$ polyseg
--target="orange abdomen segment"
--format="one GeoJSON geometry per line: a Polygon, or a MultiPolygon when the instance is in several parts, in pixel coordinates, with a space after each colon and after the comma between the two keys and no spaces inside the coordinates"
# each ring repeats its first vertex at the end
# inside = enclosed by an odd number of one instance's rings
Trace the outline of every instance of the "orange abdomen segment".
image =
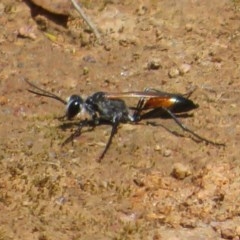
{"type": "Polygon", "coordinates": [[[170,108],[174,103],[171,98],[162,98],[159,97],[155,98],[151,98],[148,100],[147,101],[144,106],[144,109],[159,108],[161,107],[170,108]]]}

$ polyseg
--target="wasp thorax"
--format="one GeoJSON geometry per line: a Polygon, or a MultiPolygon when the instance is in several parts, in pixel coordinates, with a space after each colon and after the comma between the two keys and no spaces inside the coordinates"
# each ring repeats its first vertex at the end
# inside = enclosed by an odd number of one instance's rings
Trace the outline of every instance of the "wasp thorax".
{"type": "Polygon", "coordinates": [[[83,99],[79,96],[77,95],[73,95],[69,97],[67,105],[66,114],[67,119],[71,119],[77,115],[81,110],[83,102],[83,99]]]}

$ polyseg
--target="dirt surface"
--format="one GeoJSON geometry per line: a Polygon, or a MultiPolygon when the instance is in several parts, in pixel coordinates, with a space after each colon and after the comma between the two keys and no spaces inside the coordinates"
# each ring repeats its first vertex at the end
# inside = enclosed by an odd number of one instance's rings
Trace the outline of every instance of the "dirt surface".
{"type": "MultiPolygon", "coordinates": [[[[41,240],[60,239],[212,239],[240,239],[240,151],[239,98],[240,58],[240,5],[237,1],[221,0],[194,0],[190,1],[164,0],[84,1],[85,10],[101,32],[103,43],[99,44],[80,18],[52,15],[26,1],[2,0],[0,4],[0,210],[0,239],[37,239],[41,240]],[[200,135],[215,141],[226,143],[226,148],[193,141],[186,133],[183,137],[175,136],[161,127],[154,127],[143,122],[139,125],[121,124],[108,152],[101,163],[96,162],[109,136],[111,128],[107,126],[99,126],[93,131],[85,132],[71,144],[61,147],[61,143],[74,131],[74,126],[63,130],[57,117],[64,115],[65,107],[59,102],[29,93],[24,78],[64,98],[74,93],[87,96],[97,91],[119,91],[142,90],[148,86],[165,91],[185,93],[193,87],[198,87],[191,98],[201,106],[188,118],[181,118],[182,122],[200,135]]],[[[179,133],[184,134],[171,119],[153,119],[159,124],[179,133]]]]}

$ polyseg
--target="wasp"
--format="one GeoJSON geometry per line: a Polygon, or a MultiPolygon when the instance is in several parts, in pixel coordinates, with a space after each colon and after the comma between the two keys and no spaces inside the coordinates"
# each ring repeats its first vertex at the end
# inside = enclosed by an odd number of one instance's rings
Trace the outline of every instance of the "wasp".
{"type": "Polygon", "coordinates": [[[75,94],[70,96],[67,101],[52,93],[38,87],[26,79],[24,80],[35,90],[29,89],[27,90],[34,94],[54,99],[62,103],[66,106],[66,112],[62,118],[66,118],[67,120],[71,120],[79,114],[86,113],[89,117],[79,122],[77,130],[69,137],[64,141],[62,145],[72,142],[75,138],[80,136],[83,128],[87,126],[95,127],[103,123],[109,123],[112,127],[110,135],[104,149],[96,161],[100,162],[103,158],[110,146],[113,138],[117,131],[119,124],[124,123],[137,123],[144,119],[147,119],[152,113],[162,111],[175,121],[178,126],[184,131],[189,133],[198,140],[210,144],[224,146],[224,144],[215,142],[207,139],[197,134],[186,126],[177,118],[176,114],[181,113],[186,113],[199,107],[199,105],[194,103],[190,98],[193,91],[191,91],[185,94],[174,94],[165,92],[150,88],[147,88],[143,91],[134,91],[113,93],[107,92],[96,92],[84,99],[79,95],[75,94]],[[134,98],[138,99],[136,106],[128,106],[123,99],[126,98],[134,98]]]}

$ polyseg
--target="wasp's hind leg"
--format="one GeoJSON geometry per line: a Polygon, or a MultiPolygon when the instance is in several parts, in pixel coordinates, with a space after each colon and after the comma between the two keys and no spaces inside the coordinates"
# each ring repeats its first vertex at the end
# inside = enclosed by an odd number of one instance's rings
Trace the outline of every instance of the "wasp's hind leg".
{"type": "MultiPolygon", "coordinates": [[[[141,113],[144,107],[145,101],[145,99],[144,98],[140,98],[138,102],[135,110],[133,114],[133,118],[135,122],[137,122],[141,120],[141,113]]],[[[150,88],[146,88],[145,87],[144,92],[148,92],[152,91],[156,92],[157,90],[150,88]]]]}
{"type": "Polygon", "coordinates": [[[225,144],[223,143],[218,143],[211,140],[205,139],[207,138],[202,137],[194,132],[194,131],[191,130],[182,123],[180,121],[169,109],[163,107],[162,109],[166,111],[173,119],[176,123],[183,131],[188,132],[193,136],[197,138],[198,140],[203,141],[210,144],[220,146],[225,146],[225,144]]]}

